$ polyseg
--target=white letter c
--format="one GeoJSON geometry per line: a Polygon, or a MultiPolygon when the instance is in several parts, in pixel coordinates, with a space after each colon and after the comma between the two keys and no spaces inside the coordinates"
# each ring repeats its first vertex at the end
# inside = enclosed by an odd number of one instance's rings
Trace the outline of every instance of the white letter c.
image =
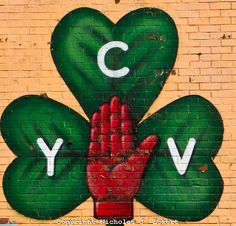
{"type": "Polygon", "coordinates": [[[97,62],[100,69],[106,76],[113,78],[117,78],[122,77],[128,74],[129,73],[129,69],[128,67],[124,67],[118,70],[111,70],[105,66],[105,57],[108,51],[113,48],[119,48],[123,50],[123,51],[127,51],[128,50],[128,46],[126,43],[119,41],[112,41],[104,45],[99,49],[97,57],[97,62]]]}

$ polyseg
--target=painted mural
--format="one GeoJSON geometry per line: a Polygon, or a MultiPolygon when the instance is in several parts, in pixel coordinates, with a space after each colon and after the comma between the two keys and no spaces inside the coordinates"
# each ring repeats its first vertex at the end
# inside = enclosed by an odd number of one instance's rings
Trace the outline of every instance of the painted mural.
{"type": "Polygon", "coordinates": [[[90,123],[72,109],[45,96],[24,96],[12,102],[5,110],[1,119],[1,132],[6,143],[17,157],[9,166],[4,175],[3,186],[5,195],[12,208],[25,216],[37,219],[55,219],[68,213],[92,195],[94,202],[94,217],[102,219],[133,219],[133,198],[152,211],[164,217],[181,221],[198,221],[208,216],[217,206],[223,191],[223,181],[219,172],[213,161],[221,145],[223,133],[223,122],[216,108],[207,100],[200,96],[186,96],[171,103],[140,123],[140,121],[160,92],[174,65],[178,47],[178,33],[174,22],[170,16],[160,9],[152,8],[142,8],[129,13],[115,24],[97,10],[86,8],[79,8],[69,13],[60,20],[52,35],[51,46],[52,56],[58,71],[90,119],[90,123]]]}

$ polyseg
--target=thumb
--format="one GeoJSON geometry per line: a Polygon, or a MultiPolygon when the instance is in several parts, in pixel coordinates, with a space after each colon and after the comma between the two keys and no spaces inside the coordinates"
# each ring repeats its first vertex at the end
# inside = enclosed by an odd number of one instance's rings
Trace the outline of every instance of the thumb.
{"type": "Polygon", "coordinates": [[[155,135],[150,135],[142,141],[136,149],[136,151],[129,157],[128,162],[133,165],[139,168],[139,172],[140,170],[142,172],[144,169],[151,153],[155,146],[158,141],[158,137],[155,135]]]}
{"type": "Polygon", "coordinates": [[[158,137],[155,135],[151,135],[147,137],[141,142],[136,150],[139,154],[144,155],[149,154],[149,156],[155,146],[158,140],[158,137]]]}

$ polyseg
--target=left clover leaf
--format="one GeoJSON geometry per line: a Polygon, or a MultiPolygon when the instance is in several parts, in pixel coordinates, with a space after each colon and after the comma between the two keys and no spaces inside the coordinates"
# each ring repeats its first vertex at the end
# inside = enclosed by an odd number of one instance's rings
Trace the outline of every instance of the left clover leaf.
{"type": "Polygon", "coordinates": [[[87,187],[86,174],[86,161],[87,149],[89,142],[89,123],[77,113],[68,107],[49,98],[45,98],[38,96],[26,96],[15,100],[5,109],[1,119],[1,131],[5,142],[17,157],[8,167],[4,175],[3,182],[3,189],[8,202],[18,212],[26,216],[38,219],[55,219],[69,212],[87,199],[90,195],[87,187]]]}

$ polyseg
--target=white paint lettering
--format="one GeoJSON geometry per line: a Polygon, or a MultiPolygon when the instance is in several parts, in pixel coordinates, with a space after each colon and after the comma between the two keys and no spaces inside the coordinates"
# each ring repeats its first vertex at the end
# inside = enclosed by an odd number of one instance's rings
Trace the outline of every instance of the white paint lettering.
{"type": "Polygon", "coordinates": [[[37,141],[37,143],[40,148],[44,154],[47,160],[47,175],[49,176],[53,176],[54,174],[54,169],[55,157],[57,154],[60,148],[63,143],[63,139],[59,138],[56,141],[56,142],[53,147],[52,150],[49,149],[47,145],[42,138],[38,138],[37,141]]]}
{"type": "Polygon", "coordinates": [[[181,158],[175,142],[173,138],[169,137],[171,138],[168,138],[167,142],[172,158],[177,170],[180,175],[184,175],[186,171],[188,166],[194,149],[196,142],[197,141],[193,138],[190,138],[187,145],[183,155],[182,158],[181,158]]]}
{"type": "Polygon", "coordinates": [[[128,74],[129,73],[129,69],[128,67],[124,67],[118,70],[112,70],[108,68],[107,67],[105,64],[105,58],[108,51],[114,48],[119,48],[123,50],[123,51],[127,51],[128,50],[128,46],[126,43],[119,41],[112,41],[104,45],[99,49],[97,57],[97,62],[100,69],[106,76],[113,78],[117,78],[122,77],[128,74]]]}

